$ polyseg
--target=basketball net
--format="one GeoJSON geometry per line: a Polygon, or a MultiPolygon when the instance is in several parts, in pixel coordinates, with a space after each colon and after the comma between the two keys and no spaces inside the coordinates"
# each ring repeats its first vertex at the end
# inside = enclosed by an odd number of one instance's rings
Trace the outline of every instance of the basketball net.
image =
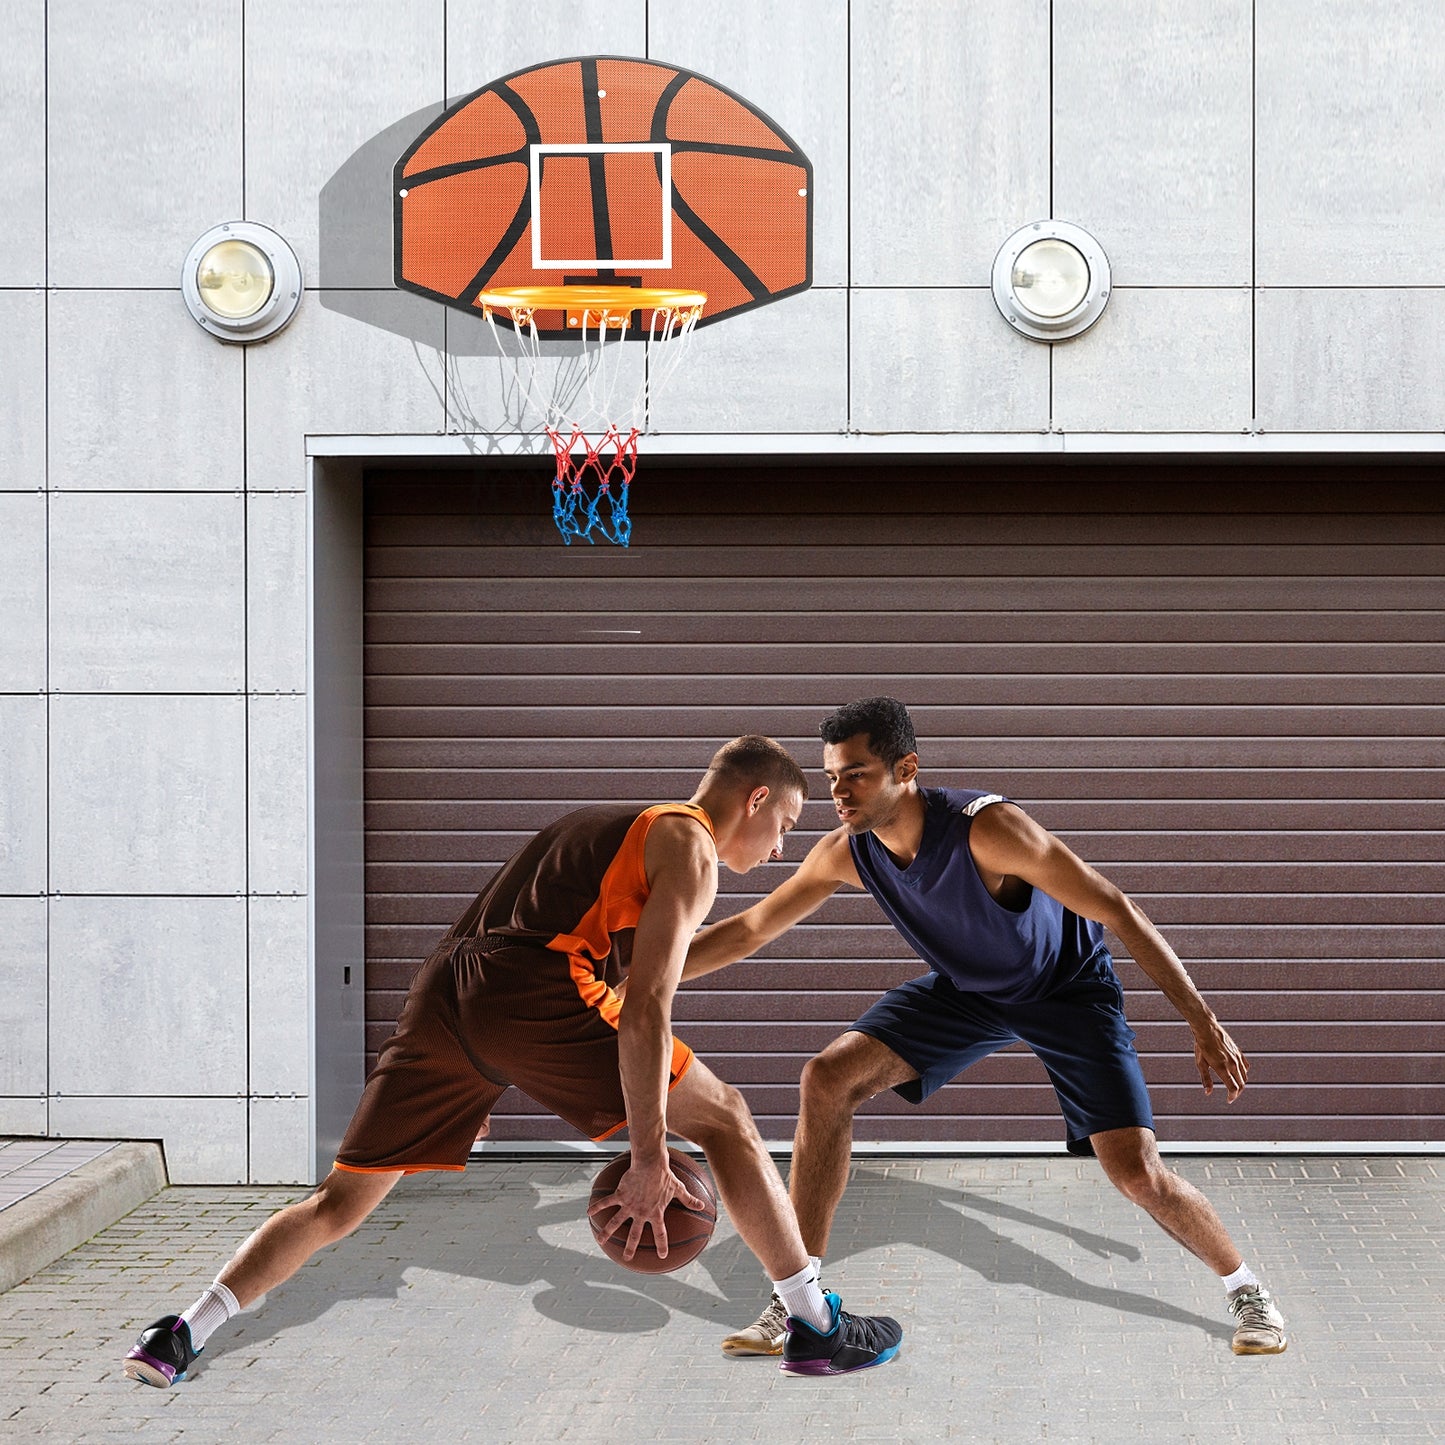
{"type": "Polygon", "coordinates": [[[601,286],[529,288],[484,292],[480,298],[500,354],[511,363],[518,391],[541,419],[556,458],[553,486],[553,518],[565,543],[582,538],[593,544],[595,533],[623,548],[630,544],[629,489],[635,475],[639,435],[647,428],[652,402],[681,365],[706,299],[699,293],[601,286]],[[545,341],[537,313],[565,312],[566,339],[545,341]],[[497,312],[504,312],[511,326],[498,326],[497,312]],[[647,324],[634,326],[634,316],[647,324]]]}

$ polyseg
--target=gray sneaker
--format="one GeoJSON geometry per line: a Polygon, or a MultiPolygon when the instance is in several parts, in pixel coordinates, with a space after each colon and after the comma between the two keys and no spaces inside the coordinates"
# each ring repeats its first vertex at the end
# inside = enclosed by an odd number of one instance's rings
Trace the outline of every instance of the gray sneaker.
{"type": "Polygon", "coordinates": [[[787,1310],[775,1292],[769,1303],[757,1320],[745,1328],[727,1336],[722,1342],[723,1353],[733,1356],[757,1355],[777,1356],[782,1355],[787,1331],[787,1310]]]}
{"type": "Polygon", "coordinates": [[[1237,1322],[1232,1342],[1233,1352],[1238,1355],[1273,1354],[1285,1352],[1287,1345],[1283,1319],[1270,1294],[1263,1286],[1246,1285],[1228,1294],[1228,1307],[1237,1322]]]}

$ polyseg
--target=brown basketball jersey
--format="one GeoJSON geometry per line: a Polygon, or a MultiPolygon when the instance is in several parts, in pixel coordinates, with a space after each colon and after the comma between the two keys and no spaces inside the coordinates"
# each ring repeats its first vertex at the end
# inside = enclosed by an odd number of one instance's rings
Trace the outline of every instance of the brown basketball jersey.
{"type": "Polygon", "coordinates": [[[645,842],[652,825],[660,816],[681,815],[694,818],[714,834],[705,810],[690,804],[668,803],[639,810],[633,805],[599,805],[574,811],[545,828],[509,861],[466,911],[448,934],[448,941],[470,938],[513,939],[592,961],[594,976],[615,984],[630,962],[633,932],[649,893],[644,864],[645,842]]]}

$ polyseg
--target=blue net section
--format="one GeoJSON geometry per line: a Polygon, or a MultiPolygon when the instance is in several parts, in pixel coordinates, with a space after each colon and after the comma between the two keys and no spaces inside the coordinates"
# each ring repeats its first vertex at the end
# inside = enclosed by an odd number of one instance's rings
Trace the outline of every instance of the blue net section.
{"type": "Polygon", "coordinates": [[[568,435],[550,427],[547,433],[556,454],[557,471],[553,484],[554,520],[565,544],[579,538],[594,544],[594,531],[613,544],[628,547],[632,528],[627,509],[629,487],[635,472],[639,431],[634,427],[625,435],[616,427],[611,425],[597,441],[590,441],[581,430],[573,428],[568,435]]]}

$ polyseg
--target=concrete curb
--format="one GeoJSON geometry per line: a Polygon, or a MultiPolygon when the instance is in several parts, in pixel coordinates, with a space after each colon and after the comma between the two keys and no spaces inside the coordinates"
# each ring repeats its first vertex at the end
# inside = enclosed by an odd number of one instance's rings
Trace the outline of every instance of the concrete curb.
{"type": "Polygon", "coordinates": [[[0,1292],[10,1289],[111,1225],[159,1192],[168,1183],[161,1148],[155,1143],[124,1142],[0,1212],[0,1292]]]}

